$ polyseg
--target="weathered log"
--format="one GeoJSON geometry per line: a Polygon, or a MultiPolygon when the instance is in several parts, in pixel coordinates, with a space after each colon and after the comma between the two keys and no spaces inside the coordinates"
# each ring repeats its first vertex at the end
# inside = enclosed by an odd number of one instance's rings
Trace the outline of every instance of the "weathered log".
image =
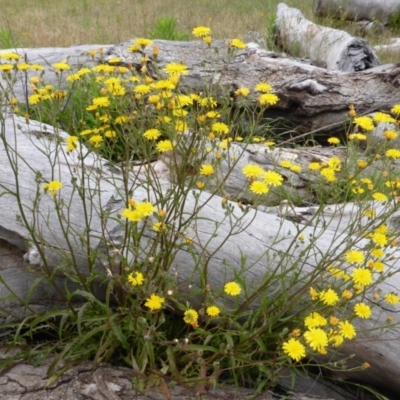
{"type": "Polygon", "coordinates": [[[389,22],[391,16],[400,12],[400,0],[387,0],[383,1],[379,0],[314,0],[314,12],[317,16],[338,18],[352,20],[364,20],[375,21],[377,20],[385,24],[389,22]]]}
{"type": "MultiPolygon", "coordinates": [[[[181,42],[155,41],[160,50],[157,60],[152,58],[152,48],[145,49],[145,53],[149,56],[148,71],[162,71],[166,63],[173,61],[182,62],[188,66],[189,75],[182,77],[182,89],[202,91],[209,83],[218,83],[220,87],[219,96],[223,93],[232,95],[238,87],[254,88],[257,83],[266,81],[272,85],[280,100],[276,106],[268,108],[264,115],[268,118],[280,118],[284,123],[300,132],[314,132],[315,139],[323,140],[323,132],[336,133],[343,133],[345,117],[348,111],[348,104],[354,104],[359,113],[390,109],[393,104],[400,103],[400,91],[396,90],[400,84],[400,67],[396,65],[387,65],[374,68],[354,74],[348,74],[338,71],[329,71],[310,65],[310,61],[289,58],[279,54],[262,50],[256,45],[248,44],[247,49],[239,50],[233,58],[228,57],[227,41],[215,41],[209,49],[200,42],[181,42]]],[[[115,46],[78,46],[66,48],[19,49],[15,50],[26,58],[28,62],[42,64],[46,69],[45,80],[57,86],[59,79],[50,65],[67,58],[74,71],[85,65],[92,66],[102,61],[103,58],[120,57],[122,65],[131,65],[136,69],[141,69],[140,56],[127,51],[130,42],[115,46]],[[89,49],[103,47],[104,53],[92,59],[87,53],[89,49]]],[[[26,79],[23,73],[14,85],[16,97],[22,101],[26,101],[26,79]]],[[[246,100],[249,106],[256,107],[256,94],[252,93],[246,100]]],[[[28,71],[28,78],[38,73],[32,71],[28,71]]],[[[297,136],[295,131],[292,136],[297,136]]]]}
{"type": "MultiPolygon", "coordinates": [[[[32,122],[28,125],[24,119],[16,119],[9,115],[2,126],[5,141],[0,144],[0,167],[3,172],[0,178],[1,192],[0,203],[1,239],[14,245],[17,253],[29,248],[25,260],[31,261],[31,267],[35,270],[28,274],[23,260],[1,266],[0,277],[5,284],[0,284],[0,296],[3,300],[2,307],[18,316],[26,314],[29,308],[10,297],[10,287],[24,300],[43,267],[38,260],[37,251],[29,240],[29,231],[21,224],[15,222],[24,210],[29,223],[35,217],[35,224],[43,239],[41,247],[45,254],[48,268],[56,268],[60,263],[64,255],[73,252],[77,266],[83,274],[88,268],[86,253],[80,239],[87,230],[83,213],[83,203],[74,188],[73,178],[79,176],[79,160],[72,154],[66,154],[51,133],[51,127],[47,128],[46,134],[32,122]],[[38,188],[37,177],[38,172],[48,181],[54,176],[61,177],[63,183],[62,198],[70,199],[69,224],[74,228],[68,235],[71,242],[67,245],[51,196],[44,196],[36,210],[31,209],[31,202],[38,188]],[[18,160],[18,182],[4,148],[5,142],[13,155],[12,159],[18,160]],[[24,203],[18,203],[14,195],[17,185],[24,203]],[[45,155],[50,153],[53,167],[45,155]]],[[[305,226],[276,216],[250,209],[245,215],[236,204],[231,204],[235,217],[243,217],[232,236],[232,223],[227,220],[219,197],[200,192],[189,192],[181,218],[191,220],[197,202],[203,206],[195,223],[187,226],[187,234],[194,238],[194,249],[200,257],[205,247],[211,255],[208,265],[208,279],[216,287],[233,278],[240,270],[239,260],[246,256],[246,279],[250,288],[258,283],[269,267],[273,270],[295,262],[304,274],[312,272],[324,256],[331,254],[336,257],[344,251],[352,239],[346,229],[332,231],[325,228],[334,220],[353,224],[358,220],[361,229],[367,229],[368,220],[360,217],[359,205],[337,206],[322,224],[305,226]],[[291,245],[301,231],[307,238],[312,236],[314,245],[304,254],[306,244],[291,245]],[[268,268],[264,261],[268,250],[268,268]],[[218,237],[213,235],[218,225],[218,237]]],[[[372,318],[363,324],[363,331],[367,333],[348,343],[340,351],[343,355],[356,354],[352,361],[357,365],[369,360],[373,365],[371,369],[354,375],[358,379],[378,385],[382,383],[381,376],[385,376],[384,386],[395,390],[399,390],[397,372],[400,362],[397,356],[400,344],[400,330],[396,326],[386,332],[368,333],[368,328],[381,325],[389,315],[396,315],[396,309],[390,306],[383,308],[377,304],[372,318]]],[[[112,265],[105,265],[102,256],[111,249],[105,245],[104,240],[115,250],[120,244],[125,231],[116,218],[109,219],[106,228],[102,229],[100,218],[104,209],[115,217],[125,204],[117,189],[122,184],[118,173],[108,172],[102,159],[86,158],[86,166],[103,167],[88,169],[87,185],[93,189],[101,182],[101,186],[87,205],[92,210],[90,224],[92,249],[99,249],[95,267],[105,275],[114,271],[112,265]]],[[[193,272],[193,256],[183,249],[177,252],[171,269],[177,273],[179,288],[197,284],[199,271],[193,272]]],[[[49,294],[49,285],[35,287],[27,302],[33,307],[57,307],[56,301],[62,301],[62,295],[54,290],[49,294]]],[[[400,286],[400,275],[395,273],[379,287],[386,293],[400,286]]],[[[135,185],[134,198],[153,200],[151,190],[135,185]]],[[[394,251],[391,259],[387,261],[387,267],[396,272],[399,268],[399,252],[394,251]]],[[[143,246],[154,241],[154,233],[149,229],[144,231],[143,246]]],[[[161,179],[161,187],[167,190],[170,185],[165,174],[161,179]]],[[[193,306],[200,305],[200,299],[190,296],[193,306]]],[[[365,244],[365,238],[356,243],[362,248],[365,244]]],[[[286,287],[288,293],[297,288],[286,287]]],[[[383,207],[382,213],[389,211],[383,207]]]]}
{"type": "Polygon", "coordinates": [[[322,61],[326,63],[328,69],[333,70],[338,70],[346,72],[354,72],[366,70],[381,65],[374,51],[364,39],[353,37],[345,31],[324,27],[316,24],[306,19],[298,9],[288,7],[283,3],[278,4],[276,23],[278,40],[285,50],[291,53],[295,52],[297,56],[308,57],[312,59],[322,61]]]}

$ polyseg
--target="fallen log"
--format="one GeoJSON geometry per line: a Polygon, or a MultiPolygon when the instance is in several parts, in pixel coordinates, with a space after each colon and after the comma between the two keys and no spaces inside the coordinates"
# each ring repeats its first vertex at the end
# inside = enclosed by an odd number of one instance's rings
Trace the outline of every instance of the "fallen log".
{"type": "MultiPolygon", "coordinates": [[[[47,268],[51,270],[58,267],[65,256],[72,253],[79,270],[84,274],[88,268],[87,253],[80,239],[87,234],[82,201],[74,186],[80,170],[80,159],[64,152],[61,144],[55,139],[50,127],[39,132],[36,125],[8,115],[1,127],[4,141],[0,144],[0,167],[3,172],[0,178],[0,231],[3,247],[13,245],[13,261],[1,265],[0,299],[2,298],[3,321],[10,320],[10,315],[21,318],[32,310],[39,312],[61,306],[63,299],[63,289],[69,280],[59,275],[60,282],[55,289],[46,281],[39,285],[35,283],[47,268]],[[43,196],[34,209],[30,203],[41,184],[37,182],[38,172],[46,182],[54,176],[60,177],[63,183],[62,196],[69,203],[68,222],[73,229],[69,232],[63,231],[52,196],[43,196]],[[30,226],[34,221],[41,238],[39,248],[34,246],[29,230],[23,224],[15,223],[24,213],[30,226]],[[23,203],[15,201],[18,187],[20,197],[27,200],[23,203]],[[37,256],[40,250],[46,261],[43,266],[43,259],[37,256]],[[29,262],[31,271],[27,273],[25,261],[29,262]],[[21,251],[27,251],[23,261],[21,251]]],[[[362,239],[354,243],[346,227],[357,222],[362,230],[371,228],[369,221],[360,216],[364,208],[357,209],[358,205],[335,208],[331,218],[320,224],[306,226],[277,216],[250,209],[244,214],[239,206],[231,203],[234,218],[228,219],[219,197],[193,190],[189,192],[180,218],[186,222],[186,233],[193,238],[193,251],[201,258],[205,248],[209,254],[207,279],[216,287],[242,273],[242,266],[237,262],[245,257],[246,262],[244,279],[250,287],[256,285],[268,270],[278,270],[297,263],[301,275],[312,274],[323,259],[330,255],[336,258],[348,248],[350,242],[363,249],[366,239],[362,239]],[[342,229],[326,229],[332,221],[342,220],[347,225],[342,229]],[[300,233],[313,240],[313,246],[302,243],[296,239],[300,233]],[[201,208],[195,221],[193,216],[197,206],[201,208]],[[267,253],[268,267],[264,262],[267,253]],[[218,225],[218,236],[214,235],[218,225]]],[[[104,262],[108,253],[121,247],[124,230],[117,217],[125,203],[118,190],[122,182],[118,172],[108,171],[104,160],[86,157],[85,162],[88,173],[85,187],[95,194],[86,205],[90,210],[90,240],[92,250],[96,252],[95,267],[101,275],[113,274],[113,266],[104,262]],[[112,217],[102,222],[102,210],[112,217]]],[[[374,365],[370,370],[350,374],[363,381],[399,391],[397,372],[400,362],[397,356],[400,344],[400,329],[395,326],[389,330],[377,333],[369,332],[369,328],[382,325],[389,316],[396,316],[396,307],[375,305],[374,317],[356,326],[366,333],[347,343],[340,351],[341,355],[355,354],[349,365],[358,365],[367,360],[374,365]]],[[[183,295],[188,285],[197,285],[200,279],[199,271],[193,270],[193,254],[183,249],[176,253],[171,269],[176,275],[183,295]]],[[[379,287],[386,293],[400,286],[400,277],[398,273],[400,252],[394,250],[387,262],[387,268],[392,268],[394,274],[379,287]]],[[[144,187],[138,170],[133,190],[135,198],[155,200],[150,181],[144,187]]],[[[155,240],[156,234],[147,228],[143,232],[141,247],[145,248],[155,240]]],[[[160,168],[161,173],[159,190],[167,190],[172,186],[164,169],[160,168]]],[[[191,296],[190,301],[193,306],[201,306],[201,298],[191,296]]],[[[297,291],[294,286],[283,288],[289,293],[297,291]]],[[[383,218],[389,210],[384,207],[379,213],[383,218]]],[[[366,297],[372,302],[372,294],[366,297]]],[[[277,290],[271,285],[270,290],[277,290]]]]}
{"type": "MultiPolygon", "coordinates": [[[[400,93],[397,89],[400,84],[400,67],[396,65],[386,65],[353,74],[344,73],[340,71],[330,71],[310,65],[310,61],[290,58],[276,53],[265,51],[254,45],[248,44],[246,49],[237,51],[233,58],[228,56],[227,41],[214,41],[210,48],[206,47],[200,42],[180,42],[154,41],[160,51],[157,59],[153,59],[151,47],[143,52],[149,56],[148,68],[150,72],[155,70],[162,71],[165,65],[173,60],[185,63],[188,67],[188,75],[182,78],[182,88],[192,91],[202,91],[208,84],[217,82],[220,88],[219,95],[228,94],[233,96],[235,91],[240,87],[254,88],[256,84],[266,81],[272,85],[280,100],[275,106],[269,107],[265,113],[265,118],[280,118],[283,125],[294,130],[291,136],[295,137],[298,132],[311,132],[309,136],[322,143],[327,134],[344,133],[344,123],[349,104],[354,104],[358,113],[363,113],[390,109],[393,104],[400,103],[400,93]]],[[[140,55],[127,51],[130,42],[115,46],[94,46],[89,45],[66,48],[20,49],[15,50],[29,62],[43,65],[46,71],[44,76],[47,83],[58,85],[59,79],[51,65],[64,59],[68,59],[73,71],[85,65],[92,66],[112,58],[119,57],[122,65],[131,65],[136,69],[141,69],[140,55]],[[103,48],[103,52],[92,58],[87,54],[88,50],[103,48]]],[[[37,71],[27,71],[27,78],[23,72],[14,84],[15,96],[24,103],[27,97],[26,79],[36,75],[37,71]]],[[[257,95],[253,92],[248,98],[244,99],[251,108],[257,107],[257,95]]],[[[237,99],[238,106],[242,99],[237,99]]]]}
{"type": "Polygon", "coordinates": [[[392,16],[394,16],[400,12],[400,0],[387,0],[383,1],[379,0],[314,0],[314,12],[317,16],[360,21],[360,20],[379,21],[385,24],[387,24],[392,16]]]}
{"type": "Polygon", "coordinates": [[[292,55],[294,50],[296,55],[313,59],[325,62],[329,70],[338,70],[346,72],[355,72],[362,71],[381,65],[374,51],[364,39],[353,37],[345,31],[321,26],[314,23],[306,19],[298,9],[288,7],[283,2],[278,5],[276,22],[278,42],[286,50],[292,55]]]}

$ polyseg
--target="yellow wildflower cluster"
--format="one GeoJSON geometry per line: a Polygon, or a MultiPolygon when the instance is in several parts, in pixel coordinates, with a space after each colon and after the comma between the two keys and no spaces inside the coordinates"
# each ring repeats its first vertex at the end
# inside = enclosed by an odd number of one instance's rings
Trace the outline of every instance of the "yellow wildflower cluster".
{"type": "MultiPolygon", "coordinates": [[[[331,265],[327,267],[327,271],[332,278],[338,280],[339,284],[333,286],[341,289],[341,293],[329,284],[327,288],[320,290],[311,287],[309,293],[315,307],[326,312],[326,316],[317,311],[312,311],[304,317],[304,329],[297,328],[291,333],[291,337],[282,344],[282,352],[297,362],[311,353],[327,354],[330,346],[335,348],[340,346],[347,340],[352,340],[357,334],[356,329],[352,322],[355,318],[367,319],[372,316],[372,305],[367,303],[366,299],[363,295],[364,291],[374,283],[374,274],[381,275],[384,270],[384,264],[381,260],[385,253],[384,248],[388,246],[390,239],[387,227],[383,224],[367,234],[371,248],[369,255],[365,250],[351,249],[343,253],[343,268],[336,267],[331,265]],[[361,296],[361,301],[355,300],[357,296],[361,296]],[[355,301],[350,307],[348,301],[355,301]]],[[[388,304],[395,305],[400,303],[400,297],[396,294],[391,292],[384,295],[384,300],[388,304]]],[[[376,293],[375,300],[379,299],[380,295],[376,293]]]]}

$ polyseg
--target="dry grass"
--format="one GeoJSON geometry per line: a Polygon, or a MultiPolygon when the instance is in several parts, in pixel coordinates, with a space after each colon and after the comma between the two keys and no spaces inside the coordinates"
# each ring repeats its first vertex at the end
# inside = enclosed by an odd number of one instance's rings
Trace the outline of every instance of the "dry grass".
{"type": "MultiPolygon", "coordinates": [[[[7,40],[8,43],[15,43],[21,47],[48,47],[95,43],[100,44],[117,43],[129,40],[135,37],[147,37],[158,18],[175,17],[178,23],[178,30],[189,32],[197,25],[206,25],[211,27],[215,38],[229,38],[238,37],[244,39],[246,31],[255,30],[268,39],[275,16],[277,4],[282,0],[200,0],[196,1],[178,0],[29,0],[0,0],[0,48],[2,44],[2,31],[11,32],[13,40],[7,40]]],[[[313,0],[285,0],[287,5],[299,8],[307,18],[324,25],[346,30],[355,35],[355,23],[327,19],[315,21],[312,11],[313,0]]],[[[387,31],[383,36],[366,38],[374,45],[387,43],[390,37],[395,36],[393,32],[387,31]]],[[[382,62],[398,62],[400,54],[379,54],[382,62]]]]}
{"type": "MultiPolygon", "coordinates": [[[[243,37],[248,30],[253,29],[266,36],[268,25],[273,21],[279,0],[253,0],[249,1],[237,0],[200,0],[196,1],[178,0],[32,0],[0,0],[0,29],[7,29],[9,25],[14,38],[20,46],[29,47],[64,46],[93,43],[117,43],[136,37],[147,36],[157,19],[163,17],[176,17],[179,29],[190,32],[194,26],[206,25],[211,27],[215,38],[243,37]]],[[[311,11],[313,0],[306,0],[299,6],[303,12],[311,11]]],[[[291,0],[286,3],[294,6],[299,1],[291,0]]]]}

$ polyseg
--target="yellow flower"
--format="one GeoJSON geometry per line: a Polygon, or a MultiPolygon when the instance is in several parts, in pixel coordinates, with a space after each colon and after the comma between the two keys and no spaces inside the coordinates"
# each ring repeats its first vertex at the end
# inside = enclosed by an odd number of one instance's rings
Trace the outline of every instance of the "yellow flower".
{"type": "Polygon", "coordinates": [[[97,107],[108,107],[110,105],[110,101],[108,97],[97,97],[92,100],[92,104],[97,107]]]}
{"type": "Polygon", "coordinates": [[[274,94],[270,93],[266,93],[259,96],[258,101],[261,106],[271,105],[275,105],[279,100],[278,96],[274,94]]]}
{"type": "Polygon", "coordinates": [[[207,27],[203,26],[197,26],[199,27],[195,27],[192,31],[192,34],[197,37],[203,37],[210,36],[211,34],[211,29],[207,27]]]}
{"type": "Polygon", "coordinates": [[[29,104],[34,105],[40,102],[41,100],[41,96],[38,94],[34,94],[28,97],[30,98],[28,100],[29,104]]]}
{"type": "Polygon", "coordinates": [[[384,132],[384,136],[385,136],[387,140],[393,140],[397,138],[398,137],[398,133],[396,131],[392,130],[387,130],[385,131],[384,132]]]}
{"type": "Polygon", "coordinates": [[[55,181],[51,181],[43,186],[43,188],[47,193],[47,191],[53,196],[55,196],[58,191],[63,187],[63,185],[60,181],[54,180],[55,181]]]}
{"type": "Polygon", "coordinates": [[[212,128],[212,132],[220,134],[228,134],[229,132],[229,127],[225,124],[221,122],[217,122],[213,124],[211,130],[212,128]]]}
{"type": "Polygon", "coordinates": [[[291,165],[290,167],[290,171],[297,173],[301,172],[302,171],[302,167],[299,165],[291,165]]]}
{"type": "Polygon", "coordinates": [[[201,190],[202,189],[205,187],[205,183],[200,181],[198,181],[197,180],[196,185],[198,188],[199,189],[201,190]]]}
{"type": "Polygon", "coordinates": [[[165,223],[161,222],[157,222],[153,224],[152,229],[157,232],[162,232],[166,230],[167,225],[165,223]]]}
{"type": "Polygon", "coordinates": [[[375,128],[372,118],[367,116],[360,116],[362,117],[357,117],[354,119],[354,123],[363,129],[367,131],[370,131],[374,129],[375,128]]]}
{"type": "Polygon", "coordinates": [[[100,146],[103,141],[103,137],[100,135],[94,135],[89,138],[89,143],[90,143],[96,148],[100,147],[100,146]]]}
{"type": "Polygon", "coordinates": [[[317,170],[321,169],[321,164],[318,162],[313,162],[309,164],[308,167],[311,170],[317,170]]]}
{"type": "Polygon", "coordinates": [[[327,320],[320,314],[316,312],[311,312],[304,320],[304,324],[308,329],[317,327],[321,326],[325,326],[327,324],[327,320]]]}
{"type": "Polygon", "coordinates": [[[263,182],[257,181],[255,181],[251,183],[249,188],[251,192],[261,195],[262,194],[268,193],[269,189],[267,184],[263,182]]]}
{"type": "Polygon", "coordinates": [[[364,303],[357,303],[356,305],[355,303],[354,310],[355,314],[360,318],[367,319],[371,316],[372,312],[370,307],[364,303]]]}
{"type": "Polygon", "coordinates": [[[383,257],[384,255],[384,250],[383,250],[379,248],[376,248],[372,250],[371,253],[374,257],[379,258],[383,257]]]}
{"type": "Polygon", "coordinates": [[[172,150],[173,148],[172,142],[169,140],[165,140],[158,142],[158,143],[156,147],[157,151],[162,152],[166,152],[172,150]]]}
{"type": "Polygon", "coordinates": [[[353,297],[353,293],[349,290],[344,290],[342,294],[342,298],[349,300],[350,299],[353,297]]]}
{"type": "Polygon", "coordinates": [[[247,97],[249,95],[250,91],[247,87],[242,87],[240,88],[235,91],[235,95],[240,96],[247,97]]]}
{"type": "Polygon", "coordinates": [[[224,287],[224,292],[229,295],[234,296],[236,296],[240,294],[241,293],[241,289],[239,285],[236,282],[232,281],[227,283],[226,283],[224,287]]]}
{"type": "Polygon", "coordinates": [[[393,106],[391,110],[391,112],[398,115],[399,113],[400,115],[400,104],[397,104],[393,106]]]}
{"type": "Polygon", "coordinates": [[[354,134],[350,134],[349,136],[349,140],[355,140],[353,139],[362,140],[366,140],[367,138],[367,136],[365,134],[355,133],[354,134]]]}
{"type": "Polygon", "coordinates": [[[18,60],[22,57],[16,53],[10,52],[6,53],[4,53],[0,54],[0,58],[7,60],[18,60]]]}
{"type": "Polygon", "coordinates": [[[165,301],[165,299],[155,294],[153,294],[146,300],[145,305],[147,307],[152,311],[157,310],[162,308],[163,304],[165,301]]]}
{"type": "Polygon", "coordinates": [[[391,115],[384,113],[380,112],[376,112],[373,117],[373,120],[379,123],[380,122],[392,123],[396,123],[396,121],[391,115]]]}
{"type": "Polygon", "coordinates": [[[326,332],[320,328],[312,328],[310,329],[304,333],[304,337],[306,341],[309,345],[314,351],[323,351],[326,347],[328,344],[328,338],[326,332]]]}
{"type": "Polygon", "coordinates": [[[216,306],[208,306],[206,310],[207,315],[209,315],[211,317],[217,317],[220,313],[220,309],[216,306]]]}
{"type": "Polygon", "coordinates": [[[329,336],[329,341],[332,342],[334,347],[338,347],[342,344],[344,340],[342,335],[338,334],[333,334],[329,336]]]}
{"type": "Polygon", "coordinates": [[[138,38],[134,41],[134,45],[139,46],[143,49],[147,46],[149,46],[153,44],[153,41],[149,39],[143,38],[138,38]]]}
{"type": "Polygon", "coordinates": [[[264,181],[267,185],[274,186],[280,186],[282,185],[283,179],[282,175],[274,171],[266,171],[264,174],[263,179],[264,177],[264,181]]]}
{"type": "Polygon", "coordinates": [[[338,318],[334,316],[330,316],[329,321],[330,325],[333,325],[334,326],[338,324],[339,323],[339,319],[338,318]]]}
{"type": "Polygon", "coordinates": [[[335,170],[332,168],[323,168],[320,172],[321,176],[324,177],[327,182],[333,182],[337,179],[336,177],[335,170]]]}
{"type": "Polygon", "coordinates": [[[398,295],[393,293],[389,293],[385,295],[385,300],[388,304],[392,304],[394,305],[398,304],[400,300],[399,299],[398,295]]]}
{"type": "Polygon", "coordinates": [[[125,209],[121,212],[121,216],[127,219],[132,222],[138,222],[143,218],[141,214],[138,211],[130,209],[125,209]]]}
{"type": "Polygon", "coordinates": [[[203,175],[207,176],[212,175],[215,171],[214,172],[214,167],[210,164],[203,164],[200,169],[200,174],[203,175]]]}
{"type": "Polygon", "coordinates": [[[339,324],[340,334],[345,338],[350,340],[354,338],[356,335],[356,330],[354,326],[349,322],[347,321],[343,321],[345,322],[339,322],[339,324]]]}
{"type": "Polygon", "coordinates": [[[177,76],[182,75],[180,74],[187,75],[188,73],[187,66],[183,64],[179,63],[168,63],[170,64],[166,64],[165,68],[162,70],[165,72],[169,75],[172,76],[177,76]]]}
{"type": "Polygon", "coordinates": [[[63,71],[64,70],[69,70],[71,68],[70,65],[65,62],[59,62],[61,63],[57,63],[53,64],[53,68],[57,70],[63,71]]]}
{"type": "Polygon", "coordinates": [[[364,286],[370,285],[373,281],[373,277],[371,272],[369,269],[363,268],[356,268],[353,270],[352,277],[354,283],[359,285],[364,286]]]}
{"type": "Polygon", "coordinates": [[[261,82],[256,85],[254,90],[257,92],[266,93],[270,93],[272,91],[272,87],[271,85],[267,83],[261,82]]]}
{"type": "Polygon", "coordinates": [[[205,36],[207,37],[203,37],[203,41],[209,46],[210,46],[212,41],[212,37],[210,36],[205,36]]]}
{"type": "Polygon", "coordinates": [[[368,164],[368,162],[364,160],[360,160],[362,159],[358,160],[357,159],[357,164],[359,168],[365,168],[368,164]]]}
{"type": "Polygon", "coordinates": [[[387,157],[395,159],[400,158],[400,150],[396,149],[388,149],[385,154],[387,157]]]}
{"type": "Polygon", "coordinates": [[[284,353],[288,355],[291,358],[296,361],[299,361],[306,356],[306,350],[304,345],[298,340],[294,338],[292,338],[287,341],[283,343],[282,348],[284,353]]]}
{"type": "Polygon", "coordinates": [[[142,285],[144,281],[144,277],[142,273],[134,271],[128,275],[128,282],[133,286],[140,286],[142,285]]]}
{"type": "Polygon", "coordinates": [[[310,296],[312,300],[316,300],[319,296],[319,294],[316,290],[311,287],[310,286],[310,291],[309,289],[310,296]]]}
{"type": "Polygon", "coordinates": [[[141,85],[137,85],[133,90],[135,94],[144,95],[150,92],[151,90],[150,86],[142,84],[141,85]]]}
{"type": "Polygon", "coordinates": [[[385,194],[378,192],[377,192],[372,195],[372,196],[375,200],[380,201],[387,201],[388,198],[387,197],[385,194]]]}
{"type": "Polygon", "coordinates": [[[332,306],[336,304],[339,300],[339,298],[336,292],[332,289],[327,289],[329,290],[323,291],[320,294],[320,300],[325,304],[329,306],[332,306]]]}
{"type": "Polygon", "coordinates": [[[371,240],[376,244],[380,246],[384,246],[387,245],[388,241],[388,240],[385,234],[380,232],[375,232],[370,235],[371,240]]]}
{"type": "Polygon", "coordinates": [[[147,217],[151,215],[155,212],[155,208],[152,203],[145,201],[135,205],[135,210],[143,217],[147,217]]]}
{"type": "Polygon", "coordinates": [[[70,152],[76,149],[77,147],[78,137],[76,136],[68,136],[66,139],[67,146],[66,151],[69,152],[70,152]]]}
{"type": "Polygon", "coordinates": [[[327,138],[329,139],[327,140],[329,144],[336,145],[340,144],[340,139],[339,139],[336,137],[329,137],[331,138],[327,138]]]}
{"type": "Polygon", "coordinates": [[[350,263],[361,264],[364,262],[365,258],[363,252],[358,250],[350,250],[345,253],[345,258],[346,262],[350,263]]]}
{"type": "Polygon", "coordinates": [[[263,176],[264,172],[265,172],[263,168],[257,165],[253,165],[249,164],[242,168],[242,174],[248,178],[258,178],[263,176]]]}
{"type": "Polygon", "coordinates": [[[149,129],[142,135],[148,140],[154,140],[158,139],[161,134],[159,130],[157,129],[149,129]]]}
{"type": "Polygon", "coordinates": [[[196,310],[192,309],[189,309],[184,312],[184,322],[191,325],[196,327],[197,325],[198,318],[198,314],[196,310]]]}
{"type": "Polygon", "coordinates": [[[236,38],[231,41],[231,45],[239,49],[242,49],[246,48],[246,44],[240,40],[236,38]]]}

